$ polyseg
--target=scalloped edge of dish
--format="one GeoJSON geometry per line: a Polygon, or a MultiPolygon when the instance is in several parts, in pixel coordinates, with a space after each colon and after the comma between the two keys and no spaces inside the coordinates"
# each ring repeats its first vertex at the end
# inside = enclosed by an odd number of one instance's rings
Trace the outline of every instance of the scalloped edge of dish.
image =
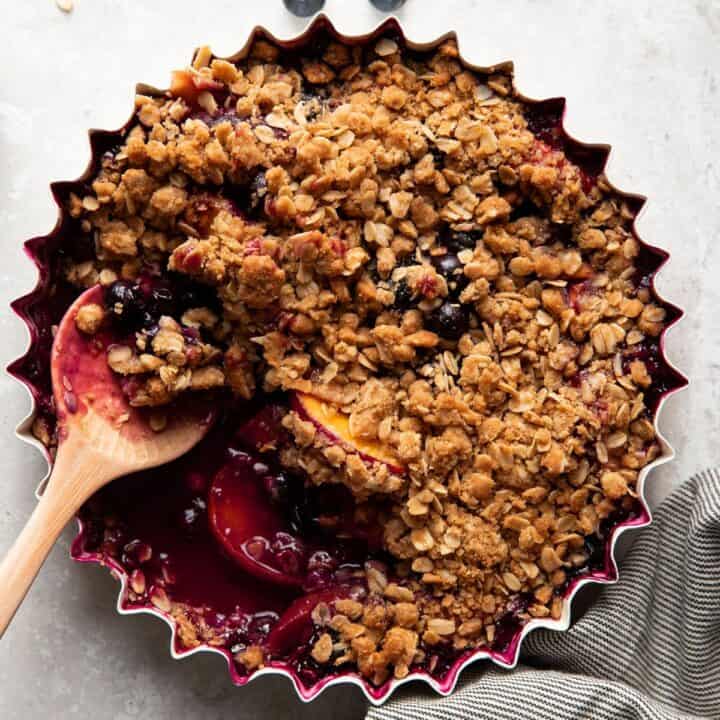
{"type": "MultiPolygon", "coordinates": [[[[456,660],[442,679],[438,680],[425,671],[416,671],[401,679],[391,679],[376,688],[355,673],[343,673],[324,678],[307,687],[292,668],[279,661],[245,676],[239,674],[229,651],[203,644],[191,649],[180,649],[174,619],[153,606],[131,607],[126,606],[128,576],[121,566],[105,559],[98,553],[82,553],[77,546],[83,530],[83,522],[78,518],[78,534],[72,543],[71,556],[76,562],[105,565],[120,583],[116,609],[121,615],[148,614],[161,618],[170,628],[170,654],[175,659],[182,659],[200,652],[218,654],[226,658],[232,683],[240,687],[257,678],[272,675],[287,677],[303,703],[315,699],[327,688],[342,684],[356,685],[371,704],[378,705],[386,701],[399,687],[414,681],[424,682],[440,695],[447,696],[453,691],[464,668],[481,660],[490,660],[500,667],[511,669],[517,665],[523,640],[532,631],[542,628],[558,631],[568,630],[572,617],[572,600],[583,586],[614,584],[619,578],[615,550],[618,539],[629,529],[646,527],[652,519],[645,495],[646,480],[653,469],[672,460],[676,454],[659,429],[659,420],[668,397],[688,386],[688,381],[666,356],[665,341],[667,333],[684,315],[680,308],[662,298],[655,289],[655,279],[670,258],[669,253],[643,241],[636,230],[636,223],[646,204],[645,196],[623,192],[608,180],[612,188],[625,199],[637,205],[632,227],[633,235],[643,247],[659,258],[658,266],[651,274],[651,289],[657,300],[674,315],[659,338],[659,358],[672,373],[677,384],[662,393],[654,413],[653,423],[662,454],[639,472],[637,493],[641,508],[640,515],[614,525],[605,546],[605,567],[573,580],[566,589],[561,617],[557,620],[533,619],[519,628],[503,652],[480,649],[466,652],[456,660]]],[[[21,383],[31,397],[32,409],[16,428],[16,436],[40,450],[48,462],[48,469],[35,494],[41,494],[50,471],[51,459],[46,447],[32,435],[31,428],[38,411],[37,389],[30,377],[21,371],[21,365],[33,352],[38,338],[36,326],[25,307],[42,294],[49,267],[38,259],[34,246],[60,234],[65,213],[58,196],[62,186],[84,182],[91,175],[99,142],[124,131],[134,115],[117,131],[89,130],[91,157],[85,172],[75,181],[51,183],[51,190],[59,212],[56,224],[51,233],[25,241],[24,250],[38,269],[38,281],[30,292],[12,302],[11,307],[23,322],[28,333],[27,351],[8,366],[7,372],[21,383]]],[[[365,44],[387,33],[395,33],[411,50],[431,50],[449,38],[458,40],[460,58],[465,66],[475,71],[485,73],[500,69],[513,69],[513,63],[509,61],[483,67],[464,61],[456,32],[450,31],[429,42],[415,43],[408,38],[396,16],[388,16],[367,34],[350,36],[337,31],[328,16],[322,13],[311,19],[300,34],[285,40],[278,38],[262,26],[255,26],[242,49],[227,59],[241,60],[257,37],[264,37],[286,48],[306,45],[316,33],[327,32],[347,43],[365,44]]],[[[564,125],[566,106],[565,98],[532,99],[518,92],[518,97],[531,104],[555,102],[561,110],[560,127],[564,137],[577,149],[595,154],[604,173],[609,161],[611,149],[607,144],[583,143],[568,133],[564,125]]],[[[140,82],[137,87],[138,92],[161,92],[140,82]]]]}

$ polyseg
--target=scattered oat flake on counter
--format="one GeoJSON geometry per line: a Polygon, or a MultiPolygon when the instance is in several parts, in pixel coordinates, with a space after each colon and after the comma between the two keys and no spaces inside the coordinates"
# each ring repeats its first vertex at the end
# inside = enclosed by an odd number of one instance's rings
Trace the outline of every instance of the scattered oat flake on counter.
{"type": "Polygon", "coordinates": [[[65,13],[71,13],[74,8],[74,4],[73,0],[55,0],[56,5],[59,9],[65,13]]]}

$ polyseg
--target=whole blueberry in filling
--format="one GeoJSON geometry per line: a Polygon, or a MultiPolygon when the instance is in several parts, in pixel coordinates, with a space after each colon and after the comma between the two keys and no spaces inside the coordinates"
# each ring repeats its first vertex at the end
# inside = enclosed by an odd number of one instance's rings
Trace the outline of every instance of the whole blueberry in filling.
{"type": "Polygon", "coordinates": [[[451,251],[458,252],[464,250],[474,250],[478,239],[477,234],[461,231],[456,232],[450,231],[446,231],[441,238],[442,243],[451,251]]]}
{"type": "Polygon", "coordinates": [[[106,304],[112,320],[118,329],[129,331],[136,329],[142,324],[145,317],[146,303],[141,290],[138,285],[125,281],[116,281],[107,288],[105,295],[106,304]]]}
{"type": "Polygon", "coordinates": [[[444,277],[448,285],[449,293],[452,297],[458,297],[468,282],[464,274],[463,265],[456,253],[449,252],[433,257],[433,263],[438,273],[444,277]]]}
{"type": "Polygon", "coordinates": [[[407,310],[413,303],[413,293],[411,289],[405,281],[401,280],[395,285],[395,292],[394,307],[399,310],[407,310]]]}
{"type": "Polygon", "coordinates": [[[469,320],[467,310],[458,304],[450,302],[444,302],[428,316],[427,324],[429,328],[443,338],[450,340],[457,340],[469,329],[469,320]]]}
{"type": "Polygon", "coordinates": [[[260,171],[255,175],[250,184],[250,195],[249,206],[251,210],[256,212],[262,209],[264,203],[264,199],[267,194],[267,185],[266,176],[264,171],[260,171]]]}
{"type": "Polygon", "coordinates": [[[163,315],[174,315],[177,310],[175,298],[173,291],[168,286],[156,286],[150,292],[150,296],[148,306],[152,314],[156,317],[163,315]]]}

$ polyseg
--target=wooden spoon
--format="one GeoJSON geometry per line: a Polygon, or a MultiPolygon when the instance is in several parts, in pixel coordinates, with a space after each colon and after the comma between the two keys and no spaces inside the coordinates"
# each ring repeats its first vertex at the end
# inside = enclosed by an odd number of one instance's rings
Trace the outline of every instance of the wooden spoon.
{"type": "Polygon", "coordinates": [[[58,448],[52,471],[45,490],[32,515],[0,566],[0,636],[2,636],[64,526],[90,496],[113,479],[169,462],[184,454],[200,441],[211,425],[212,415],[208,404],[194,396],[192,403],[172,405],[166,426],[158,433],[150,427],[146,411],[130,407],[115,375],[106,363],[107,348],[113,344],[111,332],[104,330],[93,336],[86,336],[77,329],[75,318],[80,308],[91,303],[103,305],[102,288],[95,286],[82,294],[66,312],[57,331],[51,353],[51,375],[58,425],[58,448]]]}

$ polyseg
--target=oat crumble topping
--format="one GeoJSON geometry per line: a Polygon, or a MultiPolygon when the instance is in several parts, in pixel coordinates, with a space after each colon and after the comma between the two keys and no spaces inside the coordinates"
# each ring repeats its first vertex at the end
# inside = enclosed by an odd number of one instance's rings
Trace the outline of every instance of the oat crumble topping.
{"type": "MultiPolygon", "coordinates": [[[[663,331],[666,312],[637,280],[638,243],[631,230],[633,214],[603,176],[590,175],[563,149],[533,131],[531,109],[517,97],[509,73],[483,75],[462,67],[453,41],[422,58],[386,38],[367,49],[330,42],[320,58],[288,59],[268,41],[256,41],[248,59],[233,64],[201,48],[189,69],[175,73],[168,95],[136,97],[136,115],[121,146],[106,154],[85,196],[72,195],[69,211],[94,238],[94,258],[66,264],[65,275],[77,287],[106,286],[108,307],[87,307],[76,321],[82,333],[95,334],[104,322],[129,321],[128,341],[109,350],[109,367],[124,378],[132,406],[163,406],[183,392],[225,387],[241,399],[276,391],[315,399],[344,423],[357,443],[339,442],[293,404],[281,422],[292,440],[276,448],[282,466],[304,473],[313,484],[343,483],[357,499],[357,514],[378,507],[392,568],[367,564],[368,601],[342,599],[316,607],[312,660],[322,666],[353,665],[374,683],[407,675],[437,645],[459,650],[490,645],[511,602],[523,598],[525,618],[560,617],[568,573],[587,564],[586,537],[596,534],[602,521],[633,506],[638,472],[659,453],[644,396],[654,376],[637,348],[663,331]],[[124,299],[150,278],[171,276],[208,290],[177,317],[161,313],[156,324],[136,323],[124,299]],[[381,455],[359,450],[362,445],[382,449],[381,455]]],[[[249,671],[264,664],[263,648],[251,646],[236,657],[249,671]]]]}

